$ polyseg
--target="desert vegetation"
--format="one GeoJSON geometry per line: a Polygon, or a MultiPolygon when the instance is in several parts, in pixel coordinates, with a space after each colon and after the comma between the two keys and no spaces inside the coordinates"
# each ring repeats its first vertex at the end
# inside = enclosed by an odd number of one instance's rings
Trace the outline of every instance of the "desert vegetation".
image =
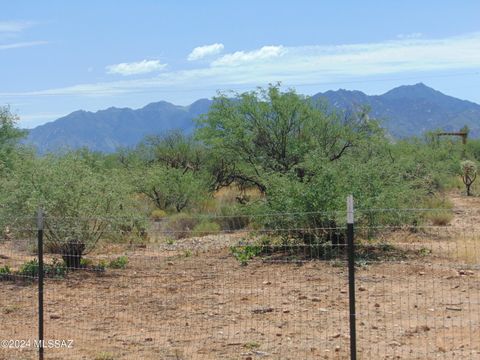
{"type": "Polygon", "coordinates": [[[467,195],[475,195],[476,163],[480,157],[480,140],[471,140],[465,145],[456,139],[440,138],[430,133],[414,138],[392,140],[381,127],[381,121],[370,118],[368,108],[360,108],[355,112],[328,111],[326,105],[297,94],[294,90],[282,91],[277,84],[267,88],[239,94],[219,94],[209,112],[197,120],[197,128],[192,135],[177,131],[149,136],[135,148],[121,149],[112,154],[97,153],[84,149],[41,155],[21,143],[24,132],[16,127],[17,117],[7,108],[2,108],[0,115],[0,208],[2,228],[11,230],[33,227],[35,211],[41,206],[46,213],[46,251],[62,256],[67,265],[72,265],[68,254],[79,254],[77,262],[100,242],[149,242],[148,230],[152,222],[157,222],[175,238],[181,238],[191,230],[200,235],[236,228],[303,228],[298,233],[289,235],[289,241],[323,243],[333,236],[315,229],[336,227],[344,222],[344,200],[349,193],[354,195],[358,212],[357,221],[370,226],[381,224],[404,225],[427,223],[446,226],[452,217],[447,211],[451,206],[444,194],[453,188],[462,189],[462,179],[467,195]],[[443,210],[426,214],[377,212],[368,209],[402,209],[411,207],[443,210]],[[273,213],[295,213],[295,217],[258,216],[273,213]],[[208,215],[225,216],[209,220],[208,215]]]}

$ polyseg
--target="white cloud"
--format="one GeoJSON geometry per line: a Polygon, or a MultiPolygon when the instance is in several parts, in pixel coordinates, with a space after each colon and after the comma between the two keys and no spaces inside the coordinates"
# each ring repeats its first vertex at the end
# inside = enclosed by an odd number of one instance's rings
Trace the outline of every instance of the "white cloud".
{"type": "Polygon", "coordinates": [[[415,33],[399,34],[398,33],[397,38],[400,39],[415,39],[420,38],[424,35],[422,33],[418,32],[413,32],[415,33]]]}
{"type": "Polygon", "coordinates": [[[8,32],[13,33],[20,32],[34,25],[34,23],[33,22],[25,21],[0,21],[0,33],[4,32],[8,32]]]}
{"type": "Polygon", "coordinates": [[[30,47],[35,46],[48,44],[48,42],[46,41],[35,41],[31,42],[23,42],[15,43],[0,45],[0,50],[5,50],[19,48],[30,47]]]}
{"type": "Polygon", "coordinates": [[[249,62],[253,62],[261,60],[266,60],[278,57],[284,54],[287,50],[282,46],[265,46],[260,49],[248,52],[243,51],[239,51],[229,54],[227,54],[216,60],[212,62],[212,66],[235,66],[243,64],[249,62]]]}
{"type": "Polygon", "coordinates": [[[193,61],[201,59],[210,56],[218,54],[224,49],[224,45],[221,43],[215,43],[210,45],[206,45],[194,48],[190,54],[188,56],[188,61],[193,61]]]}
{"type": "Polygon", "coordinates": [[[163,70],[168,64],[163,64],[158,60],[141,60],[143,61],[128,63],[122,63],[110,65],[106,66],[106,69],[109,74],[119,74],[125,76],[139,74],[143,74],[163,70]]]}
{"type": "MultiPolygon", "coordinates": [[[[7,38],[11,41],[12,38],[18,38],[21,32],[26,29],[36,24],[34,22],[26,21],[0,21],[0,37],[4,42],[7,38]]],[[[0,44],[0,50],[4,50],[20,48],[42,45],[47,44],[47,41],[32,41],[28,42],[20,42],[5,44],[0,44]]]]}
{"type": "Polygon", "coordinates": [[[207,88],[220,89],[257,85],[280,81],[290,86],[342,82],[353,80],[368,79],[373,76],[400,76],[437,71],[478,71],[480,67],[480,33],[471,33],[460,36],[437,39],[400,39],[382,42],[326,46],[320,45],[292,47],[277,47],[267,46],[249,52],[241,51],[223,56],[208,66],[203,66],[192,69],[166,72],[146,78],[76,85],[68,87],[18,93],[0,93],[3,97],[42,96],[91,96],[102,95],[109,96],[139,92],[183,92],[195,89],[203,89],[207,88]]]}

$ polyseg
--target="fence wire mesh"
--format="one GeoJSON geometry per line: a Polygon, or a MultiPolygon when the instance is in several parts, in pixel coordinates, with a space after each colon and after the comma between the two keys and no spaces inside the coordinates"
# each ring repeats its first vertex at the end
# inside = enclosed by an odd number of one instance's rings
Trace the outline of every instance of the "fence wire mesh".
{"type": "MultiPolygon", "coordinates": [[[[143,229],[132,218],[128,225],[115,219],[46,219],[44,317],[45,339],[54,341],[45,347],[45,359],[345,359],[349,358],[349,307],[346,226],[341,220],[325,222],[319,214],[269,214],[259,221],[259,217],[180,217],[174,222],[168,219],[153,222],[143,229]],[[97,230],[101,223],[101,237],[86,236],[94,225],[97,230]],[[64,241],[59,241],[47,231],[56,231],[64,241]]],[[[370,210],[356,211],[355,244],[357,351],[359,359],[480,359],[480,240],[476,221],[465,221],[457,216],[446,226],[435,225],[438,214],[431,210],[370,210]],[[430,220],[417,223],[418,212],[430,220]]],[[[36,228],[33,222],[18,223],[0,243],[1,315],[0,339],[33,340],[37,338],[37,299],[36,228]]],[[[34,346],[0,348],[0,359],[35,359],[38,355],[34,346]]],[[[345,220],[346,212],[340,212],[332,218],[345,220]]]]}

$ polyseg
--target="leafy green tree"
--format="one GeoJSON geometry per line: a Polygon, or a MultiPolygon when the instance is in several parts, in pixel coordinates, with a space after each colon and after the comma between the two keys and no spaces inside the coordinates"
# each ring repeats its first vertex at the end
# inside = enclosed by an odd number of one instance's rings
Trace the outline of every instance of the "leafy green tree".
{"type": "Polygon", "coordinates": [[[293,90],[282,92],[278,85],[272,85],[267,89],[261,89],[257,91],[237,94],[232,99],[223,94],[216,98],[208,114],[198,121],[197,137],[211,150],[211,169],[216,189],[234,183],[255,185],[262,192],[266,191],[266,180],[270,173],[283,174],[295,171],[300,179],[306,175],[302,164],[307,154],[314,149],[327,161],[333,162],[343,157],[353,147],[360,143],[365,136],[377,131],[378,127],[369,121],[366,111],[348,115],[339,113],[327,112],[325,108],[309,99],[296,94],[293,90]]]}
{"type": "Polygon", "coordinates": [[[0,107],[0,172],[5,171],[12,168],[15,157],[15,151],[18,150],[18,142],[26,135],[26,131],[17,128],[18,117],[12,113],[8,107],[0,107]]]}
{"type": "MultiPolygon", "coordinates": [[[[309,243],[335,239],[336,235],[333,229],[345,221],[339,210],[344,210],[346,196],[353,193],[359,208],[409,207],[426,195],[431,168],[415,168],[415,149],[424,148],[425,143],[394,145],[380,128],[378,122],[369,117],[367,108],[360,108],[356,111],[336,112],[310,99],[298,95],[293,91],[283,92],[275,85],[265,90],[238,94],[233,99],[223,95],[217,97],[209,113],[198,121],[197,137],[209,148],[214,166],[210,167],[218,187],[241,183],[256,186],[265,195],[262,201],[247,205],[255,213],[273,213],[279,215],[255,217],[271,229],[295,229],[293,236],[309,243]],[[405,154],[404,145],[411,148],[408,161],[401,158],[405,154]]],[[[395,224],[411,220],[403,219],[397,215],[378,212],[360,213],[358,218],[371,226],[381,222],[395,224]]]]}

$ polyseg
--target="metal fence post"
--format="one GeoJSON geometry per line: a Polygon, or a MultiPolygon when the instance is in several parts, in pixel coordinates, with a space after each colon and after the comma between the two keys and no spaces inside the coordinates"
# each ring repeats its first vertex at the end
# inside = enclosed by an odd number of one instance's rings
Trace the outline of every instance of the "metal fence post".
{"type": "Polygon", "coordinates": [[[347,234],[348,256],[348,265],[349,287],[349,311],[350,333],[350,360],[356,360],[356,330],[355,289],[355,259],[354,236],[354,213],[353,196],[350,194],[347,198],[347,234]]]}
{"type": "Polygon", "coordinates": [[[37,232],[38,264],[38,325],[39,355],[39,359],[42,360],[44,359],[44,317],[43,300],[44,274],[43,251],[43,242],[44,220],[43,210],[39,207],[37,215],[37,232]]]}

